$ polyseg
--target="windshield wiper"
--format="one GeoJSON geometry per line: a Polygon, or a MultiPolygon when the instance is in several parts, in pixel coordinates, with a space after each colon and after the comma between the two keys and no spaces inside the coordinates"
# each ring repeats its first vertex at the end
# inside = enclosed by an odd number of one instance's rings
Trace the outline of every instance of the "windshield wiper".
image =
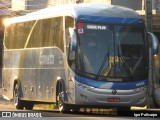
{"type": "Polygon", "coordinates": [[[120,62],[121,60],[122,64],[122,65],[125,70],[125,71],[129,77],[133,78],[133,75],[131,70],[128,64],[125,62],[120,54],[120,48],[121,50],[120,45],[119,43],[117,47],[118,49],[118,57],[120,62]]]}
{"type": "MultiPolygon", "coordinates": [[[[80,49],[79,47],[78,54],[78,60],[80,64],[81,67],[80,68],[81,69],[84,71],[85,71],[84,62],[83,61],[82,54],[80,49]]],[[[78,68],[78,69],[79,69],[79,68],[78,68]]]]}
{"type": "Polygon", "coordinates": [[[122,63],[123,68],[125,69],[128,76],[132,78],[133,76],[132,72],[128,66],[123,59],[119,53],[119,50],[118,53],[118,57],[122,63]]]}
{"type": "Polygon", "coordinates": [[[96,80],[100,75],[100,73],[102,72],[104,65],[105,67],[106,61],[109,57],[109,52],[107,52],[103,60],[97,73],[96,80]]]}

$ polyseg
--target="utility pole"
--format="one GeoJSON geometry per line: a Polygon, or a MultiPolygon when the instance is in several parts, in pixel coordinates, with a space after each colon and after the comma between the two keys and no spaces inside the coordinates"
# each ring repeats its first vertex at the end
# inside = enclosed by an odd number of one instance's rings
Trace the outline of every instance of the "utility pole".
{"type": "MultiPolygon", "coordinates": [[[[154,64],[154,60],[152,48],[152,43],[150,39],[149,40],[149,77],[148,92],[147,105],[150,109],[151,106],[151,108],[154,107],[154,85],[155,87],[154,80],[155,82],[154,73],[154,66],[155,68],[154,64]]],[[[145,13],[146,17],[147,31],[149,32],[153,32],[153,23],[152,8],[152,0],[145,0],[145,13]]]]}
{"type": "Polygon", "coordinates": [[[147,28],[148,32],[152,32],[153,30],[153,22],[152,9],[152,0],[146,0],[145,5],[145,10],[146,18],[147,28]]]}

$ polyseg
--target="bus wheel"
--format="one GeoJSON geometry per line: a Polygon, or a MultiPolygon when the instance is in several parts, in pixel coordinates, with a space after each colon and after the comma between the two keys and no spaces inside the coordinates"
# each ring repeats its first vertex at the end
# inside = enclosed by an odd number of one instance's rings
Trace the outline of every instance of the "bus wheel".
{"type": "Polygon", "coordinates": [[[62,89],[62,85],[60,85],[57,90],[56,103],[59,111],[63,113],[65,112],[69,112],[69,110],[68,107],[69,109],[68,104],[67,106],[64,102],[64,94],[62,89]]]}
{"type": "Polygon", "coordinates": [[[34,106],[35,105],[31,102],[27,101],[25,103],[25,109],[28,110],[32,110],[34,106]]]}
{"type": "Polygon", "coordinates": [[[128,114],[126,115],[132,114],[130,112],[130,110],[131,112],[130,107],[118,107],[117,109],[118,115],[125,115],[128,114]]]}
{"type": "Polygon", "coordinates": [[[75,105],[74,107],[74,104],[71,108],[72,112],[77,113],[80,111],[80,107],[75,105]]]}
{"type": "Polygon", "coordinates": [[[154,103],[154,99],[153,96],[149,96],[149,94],[147,94],[147,108],[157,108],[157,106],[155,102],[154,103]]]}
{"type": "Polygon", "coordinates": [[[23,109],[24,108],[23,103],[23,101],[19,99],[19,89],[18,84],[16,84],[14,90],[14,104],[17,110],[18,109],[23,109]]]}

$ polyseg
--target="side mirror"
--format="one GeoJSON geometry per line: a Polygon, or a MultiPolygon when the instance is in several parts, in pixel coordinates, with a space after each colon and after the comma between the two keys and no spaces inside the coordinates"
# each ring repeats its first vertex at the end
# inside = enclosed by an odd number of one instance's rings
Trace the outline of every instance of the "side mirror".
{"type": "Polygon", "coordinates": [[[69,32],[71,37],[71,50],[73,51],[77,51],[77,36],[75,30],[73,28],[69,28],[69,32]]]}
{"type": "Polygon", "coordinates": [[[154,55],[158,54],[159,46],[159,42],[157,37],[152,33],[148,32],[148,36],[149,35],[151,39],[152,51],[153,55],[154,55]]]}

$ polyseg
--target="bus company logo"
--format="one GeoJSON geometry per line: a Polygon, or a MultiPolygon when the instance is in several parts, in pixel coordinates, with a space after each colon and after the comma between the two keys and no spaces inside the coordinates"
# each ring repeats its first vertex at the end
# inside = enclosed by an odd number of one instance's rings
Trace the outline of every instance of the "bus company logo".
{"type": "Polygon", "coordinates": [[[106,26],[94,25],[87,25],[87,29],[102,30],[106,30],[108,28],[106,26]]]}
{"type": "Polygon", "coordinates": [[[146,85],[145,84],[145,82],[140,82],[136,84],[137,87],[142,86],[146,85]]]}
{"type": "Polygon", "coordinates": [[[113,90],[112,93],[113,94],[117,94],[117,90],[113,90]]]}
{"type": "Polygon", "coordinates": [[[39,58],[39,63],[42,65],[54,65],[54,55],[41,55],[39,58]]]}

